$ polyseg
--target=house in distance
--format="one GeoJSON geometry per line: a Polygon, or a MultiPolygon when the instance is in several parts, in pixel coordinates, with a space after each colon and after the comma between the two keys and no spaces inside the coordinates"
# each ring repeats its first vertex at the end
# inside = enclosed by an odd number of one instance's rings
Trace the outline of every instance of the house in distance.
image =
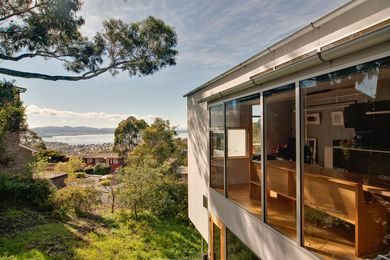
{"type": "Polygon", "coordinates": [[[124,164],[123,160],[121,159],[117,153],[90,153],[92,154],[87,154],[82,156],[82,159],[84,163],[88,166],[94,166],[99,163],[102,163],[107,165],[111,167],[111,172],[115,171],[117,168],[123,166],[124,164]]]}

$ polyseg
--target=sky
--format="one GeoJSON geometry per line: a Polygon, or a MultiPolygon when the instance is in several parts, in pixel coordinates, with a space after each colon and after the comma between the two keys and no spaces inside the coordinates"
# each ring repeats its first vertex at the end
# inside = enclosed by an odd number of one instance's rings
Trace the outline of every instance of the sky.
{"type": "MultiPolygon", "coordinates": [[[[126,22],[139,21],[151,15],[159,18],[175,28],[178,38],[178,50],[177,65],[166,68],[150,76],[141,78],[131,77],[125,72],[113,77],[108,73],[89,80],[73,82],[1,77],[7,79],[15,79],[18,86],[27,88],[27,92],[22,95],[22,99],[27,108],[27,121],[30,128],[42,126],[87,126],[100,128],[107,127],[115,128],[120,121],[131,115],[141,118],[150,123],[157,117],[170,120],[171,124],[186,130],[186,100],[182,95],[197,87],[297,30],[345,3],[344,0],[188,0],[85,0],[81,13],[87,23],[81,29],[84,34],[91,37],[102,28],[102,22],[109,18],[122,19],[126,22]]],[[[60,62],[41,59],[32,59],[24,61],[11,62],[0,61],[0,67],[50,74],[68,74],[60,62]]]]}

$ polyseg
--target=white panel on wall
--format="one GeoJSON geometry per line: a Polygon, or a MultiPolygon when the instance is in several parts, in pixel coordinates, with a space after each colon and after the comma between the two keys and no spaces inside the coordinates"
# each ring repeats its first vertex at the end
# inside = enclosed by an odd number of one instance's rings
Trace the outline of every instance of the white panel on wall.
{"type": "Polygon", "coordinates": [[[247,139],[246,137],[247,133],[246,129],[228,129],[228,156],[231,157],[242,157],[246,156],[247,139]]]}

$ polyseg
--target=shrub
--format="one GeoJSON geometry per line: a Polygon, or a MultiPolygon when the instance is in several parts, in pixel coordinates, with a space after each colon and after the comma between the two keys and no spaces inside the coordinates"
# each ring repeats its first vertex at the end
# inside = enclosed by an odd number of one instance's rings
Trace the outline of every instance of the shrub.
{"type": "Polygon", "coordinates": [[[35,162],[31,164],[33,174],[36,175],[37,175],[42,172],[46,171],[49,166],[49,164],[47,160],[47,158],[43,158],[42,160],[35,162]]]}
{"type": "Polygon", "coordinates": [[[94,170],[94,174],[100,175],[104,175],[110,173],[111,168],[110,166],[103,163],[99,163],[95,165],[94,170]]]}
{"type": "Polygon", "coordinates": [[[160,217],[167,218],[174,218],[182,220],[187,220],[187,206],[188,208],[187,199],[187,186],[185,182],[176,179],[172,177],[165,176],[161,180],[156,182],[152,187],[150,191],[151,196],[153,199],[151,202],[150,209],[154,214],[160,217]]]}
{"type": "Polygon", "coordinates": [[[82,171],[82,170],[85,166],[81,158],[75,156],[71,156],[69,159],[69,161],[67,162],[71,168],[72,168],[73,172],[78,172],[82,171]]]}
{"type": "Polygon", "coordinates": [[[88,166],[84,168],[84,172],[87,174],[93,174],[94,172],[94,167],[90,166],[88,166]]]}
{"type": "Polygon", "coordinates": [[[74,172],[71,165],[68,163],[64,162],[60,162],[58,163],[57,163],[54,169],[55,172],[63,172],[71,174],[74,173],[74,172]]]}
{"type": "Polygon", "coordinates": [[[52,203],[51,198],[55,190],[51,184],[46,180],[38,179],[34,179],[30,177],[26,176],[14,176],[0,175],[0,207],[5,208],[18,207],[23,206],[34,209],[40,211],[47,211],[52,209],[52,203]]]}
{"type": "Polygon", "coordinates": [[[64,162],[66,161],[66,156],[56,151],[50,150],[44,150],[42,151],[41,151],[37,154],[35,156],[36,161],[39,161],[45,158],[47,159],[49,163],[53,163],[64,162]]]}
{"type": "Polygon", "coordinates": [[[76,172],[74,175],[75,178],[77,178],[81,179],[86,178],[86,174],[83,172],[76,172]]]}
{"type": "Polygon", "coordinates": [[[99,192],[93,188],[88,187],[68,186],[56,192],[54,198],[54,202],[56,209],[63,213],[67,212],[74,213],[78,215],[81,215],[85,213],[90,213],[99,203],[99,192]]]}

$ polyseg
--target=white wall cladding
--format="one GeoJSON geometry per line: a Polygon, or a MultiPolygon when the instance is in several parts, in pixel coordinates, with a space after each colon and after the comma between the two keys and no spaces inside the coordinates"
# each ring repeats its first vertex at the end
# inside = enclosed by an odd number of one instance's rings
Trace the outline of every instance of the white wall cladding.
{"type": "Polygon", "coordinates": [[[208,148],[208,117],[207,104],[198,104],[198,95],[194,95],[188,98],[187,109],[188,133],[188,189],[189,217],[195,226],[199,231],[205,240],[208,241],[208,210],[203,205],[203,195],[209,197],[208,191],[209,189],[209,171],[208,148]]]}

